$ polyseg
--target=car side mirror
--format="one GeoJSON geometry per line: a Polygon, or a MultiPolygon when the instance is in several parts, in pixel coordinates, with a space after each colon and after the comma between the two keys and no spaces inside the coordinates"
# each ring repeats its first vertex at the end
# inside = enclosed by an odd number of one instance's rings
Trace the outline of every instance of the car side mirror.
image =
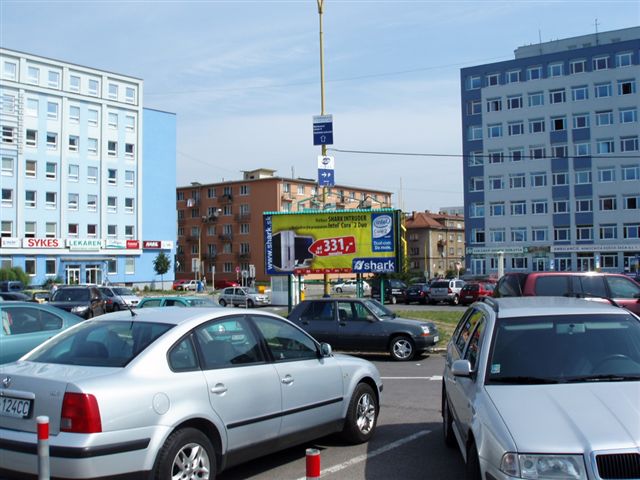
{"type": "Polygon", "coordinates": [[[324,342],[320,344],[320,348],[322,357],[328,357],[332,356],[332,348],[329,343],[325,343],[324,342]]]}
{"type": "Polygon", "coordinates": [[[469,361],[461,359],[453,362],[451,369],[452,374],[457,377],[471,377],[471,365],[469,361]]]}
{"type": "Polygon", "coordinates": [[[374,322],[376,321],[376,317],[374,315],[370,314],[369,313],[366,317],[366,320],[373,323],[374,322]]]}

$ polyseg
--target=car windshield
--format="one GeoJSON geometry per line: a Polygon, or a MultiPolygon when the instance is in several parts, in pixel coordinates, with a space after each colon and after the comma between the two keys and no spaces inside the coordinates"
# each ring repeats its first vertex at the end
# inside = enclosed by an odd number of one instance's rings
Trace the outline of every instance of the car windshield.
{"type": "Polygon", "coordinates": [[[363,303],[371,312],[378,317],[383,318],[383,317],[390,318],[395,318],[396,314],[384,306],[376,300],[364,300],[363,303]]]}
{"type": "Polygon", "coordinates": [[[88,301],[90,297],[90,293],[88,289],[82,288],[67,288],[65,289],[59,289],[55,292],[53,296],[52,301],[57,302],[65,302],[84,301],[88,301]]]}
{"type": "Polygon", "coordinates": [[[221,306],[217,304],[213,301],[209,299],[205,298],[196,298],[194,299],[185,299],[186,303],[190,306],[214,307],[218,307],[221,306]]]}
{"type": "Polygon", "coordinates": [[[123,296],[133,296],[137,295],[129,288],[121,287],[115,287],[117,288],[113,288],[113,290],[116,295],[123,296]]]}
{"type": "Polygon", "coordinates": [[[486,384],[508,384],[569,382],[640,379],[640,321],[631,314],[584,314],[578,315],[547,316],[501,319],[497,327],[489,357],[486,380],[486,384]]]}
{"type": "Polygon", "coordinates": [[[108,321],[91,320],[80,323],[77,327],[69,329],[58,336],[50,343],[33,351],[24,360],[35,362],[87,366],[124,367],[134,358],[158,338],[174,326],[169,324],[133,321],[108,321]]]}

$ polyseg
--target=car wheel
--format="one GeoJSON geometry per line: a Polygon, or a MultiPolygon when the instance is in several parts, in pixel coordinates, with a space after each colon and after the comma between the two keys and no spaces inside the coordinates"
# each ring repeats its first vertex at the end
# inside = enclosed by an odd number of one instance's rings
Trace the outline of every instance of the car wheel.
{"type": "Polygon", "coordinates": [[[185,428],[174,432],[168,438],[157,456],[153,480],[169,480],[179,478],[192,479],[214,479],[216,474],[216,460],[213,447],[209,439],[200,431],[193,428],[185,428]]]}
{"type": "Polygon", "coordinates": [[[396,304],[397,302],[397,297],[394,295],[392,295],[390,299],[390,303],[392,304],[396,304]]]}
{"type": "Polygon", "coordinates": [[[458,295],[454,295],[453,299],[451,300],[451,304],[454,305],[458,305],[459,303],[459,297],[458,295]]]}
{"type": "Polygon", "coordinates": [[[390,345],[390,354],[393,360],[400,361],[407,361],[412,359],[414,355],[414,346],[412,341],[408,336],[400,335],[402,336],[397,336],[392,339],[390,345]]]}
{"type": "Polygon", "coordinates": [[[250,308],[254,308],[254,303],[251,299],[247,300],[247,307],[250,308]]]}
{"type": "Polygon", "coordinates": [[[482,480],[479,459],[478,453],[474,442],[472,441],[469,446],[467,451],[466,474],[466,480],[482,480]]]}
{"type": "Polygon", "coordinates": [[[114,303],[113,308],[114,313],[115,311],[119,311],[120,309],[120,305],[118,303],[114,303]]]}
{"type": "Polygon", "coordinates": [[[431,299],[429,299],[428,302],[430,305],[435,305],[437,302],[435,300],[431,299]]]}
{"type": "Polygon", "coordinates": [[[338,287],[335,289],[336,293],[342,293],[342,288],[338,287]]]}
{"type": "Polygon", "coordinates": [[[342,434],[343,438],[350,442],[355,444],[367,442],[373,434],[376,428],[378,412],[379,410],[375,394],[371,386],[361,382],[356,388],[351,398],[344,427],[342,434]]]}
{"type": "Polygon", "coordinates": [[[448,403],[448,400],[446,394],[443,387],[443,393],[442,391],[443,399],[442,413],[443,419],[443,427],[444,441],[446,446],[452,448],[456,447],[457,444],[455,436],[453,432],[452,425],[453,421],[448,403]]]}
{"type": "Polygon", "coordinates": [[[224,299],[221,299],[220,298],[219,303],[222,307],[226,307],[227,303],[224,299]]]}

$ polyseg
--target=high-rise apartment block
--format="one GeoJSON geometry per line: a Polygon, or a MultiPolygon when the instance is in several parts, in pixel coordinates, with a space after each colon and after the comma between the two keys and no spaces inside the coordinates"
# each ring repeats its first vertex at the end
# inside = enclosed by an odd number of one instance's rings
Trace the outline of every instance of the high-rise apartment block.
{"type": "MultiPolygon", "coordinates": [[[[65,283],[100,283],[108,281],[133,285],[151,283],[156,277],[152,263],[161,250],[173,259],[176,221],[174,196],[176,175],[175,156],[176,128],[175,115],[143,108],[143,81],[136,78],[0,48],[0,122],[1,126],[0,153],[2,165],[0,178],[2,195],[0,210],[1,236],[0,266],[5,267],[20,267],[30,275],[34,286],[59,276],[65,283]]],[[[166,279],[174,278],[171,270],[166,279]]]]}
{"type": "Polygon", "coordinates": [[[640,107],[640,26],[519,47],[515,52],[515,59],[461,69],[461,86],[464,166],[464,187],[467,267],[473,274],[490,274],[498,271],[498,259],[504,255],[504,271],[583,270],[621,271],[637,269],[640,258],[640,163],[638,111],[640,107]]]}

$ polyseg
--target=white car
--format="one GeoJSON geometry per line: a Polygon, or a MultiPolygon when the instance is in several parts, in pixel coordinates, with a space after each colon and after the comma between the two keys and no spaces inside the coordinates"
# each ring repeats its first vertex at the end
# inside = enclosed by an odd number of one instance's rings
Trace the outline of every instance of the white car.
{"type": "MultiPolygon", "coordinates": [[[[342,282],[335,284],[333,288],[336,293],[356,293],[357,283],[355,279],[353,280],[346,280],[342,282]]],[[[370,285],[366,281],[362,281],[363,293],[369,293],[371,289],[370,285]]]]}
{"type": "Polygon", "coordinates": [[[269,305],[270,301],[269,296],[265,294],[246,287],[228,287],[223,290],[218,301],[220,305],[224,307],[228,305],[252,308],[261,305],[269,305]]]}

